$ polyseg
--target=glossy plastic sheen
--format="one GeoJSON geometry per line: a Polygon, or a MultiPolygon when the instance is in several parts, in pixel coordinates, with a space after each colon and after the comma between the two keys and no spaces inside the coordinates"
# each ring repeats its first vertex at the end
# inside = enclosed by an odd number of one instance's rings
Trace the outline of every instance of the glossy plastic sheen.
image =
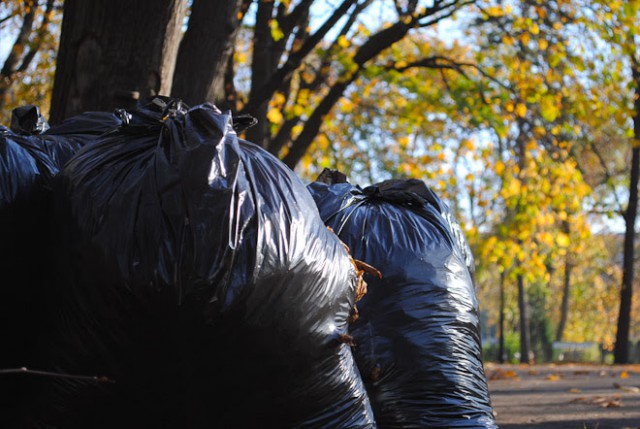
{"type": "Polygon", "coordinates": [[[125,428],[133,427],[236,428],[375,428],[371,408],[350,349],[342,340],[355,301],[356,271],[338,238],[325,227],[305,186],[284,164],[257,146],[239,139],[233,129],[232,116],[207,103],[190,109],[177,100],[157,99],[133,112],[120,112],[124,126],[80,150],[64,168],[56,195],[58,278],[51,294],[53,312],[52,332],[42,346],[56,370],[67,373],[105,376],[116,383],[58,380],[38,401],[45,409],[53,397],[58,407],[49,406],[41,420],[60,427],[125,428]]]}
{"type": "Polygon", "coordinates": [[[378,428],[496,428],[481,358],[478,311],[473,278],[473,257],[460,228],[444,203],[419,180],[393,180],[362,189],[347,183],[312,183],[308,187],[318,206],[323,219],[349,247],[353,256],[372,265],[381,272],[383,278],[367,277],[368,292],[357,305],[360,317],[351,328],[355,343],[354,353],[368,391],[378,428]]]}

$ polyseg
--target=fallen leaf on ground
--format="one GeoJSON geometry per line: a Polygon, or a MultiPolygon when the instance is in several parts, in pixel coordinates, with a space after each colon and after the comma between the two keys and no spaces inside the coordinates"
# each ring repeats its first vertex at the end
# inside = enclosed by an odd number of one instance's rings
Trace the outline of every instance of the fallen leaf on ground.
{"type": "Polygon", "coordinates": [[[625,386],[615,382],[614,381],[613,386],[616,388],[625,391],[635,393],[639,393],[640,391],[640,387],[636,386],[625,386]]]}
{"type": "Polygon", "coordinates": [[[606,396],[584,397],[579,397],[569,402],[572,403],[582,403],[592,405],[597,405],[603,408],[617,408],[622,406],[622,402],[619,395],[614,395],[610,396],[606,396]]]}
{"type": "Polygon", "coordinates": [[[504,370],[500,368],[499,368],[489,373],[488,378],[490,380],[514,379],[518,379],[519,378],[516,372],[512,370],[504,370]]]}
{"type": "Polygon", "coordinates": [[[570,393],[581,393],[582,391],[581,389],[577,388],[572,388],[567,391],[570,393]]]}
{"type": "Polygon", "coordinates": [[[561,377],[560,375],[556,374],[550,374],[546,376],[545,379],[551,381],[556,381],[560,379],[561,377]]]}

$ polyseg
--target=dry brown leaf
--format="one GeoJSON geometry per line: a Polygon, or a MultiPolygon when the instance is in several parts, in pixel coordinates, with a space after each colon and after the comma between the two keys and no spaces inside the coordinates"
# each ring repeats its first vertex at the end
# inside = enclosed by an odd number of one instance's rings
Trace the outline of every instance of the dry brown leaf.
{"type": "Polygon", "coordinates": [[[640,387],[636,386],[625,386],[615,382],[614,381],[613,385],[615,388],[628,392],[635,393],[639,393],[640,391],[640,387]]]}
{"type": "Polygon", "coordinates": [[[516,372],[512,370],[505,370],[501,368],[497,368],[497,369],[491,372],[488,376],[489,379],[492,380],[515,379],[519,378],[516,372]]]}
{"type": "Polygon", "coordinates": [[[611,396],[606,396],[584,397],[579,397],[569,402],[572,403],[583,403],[591,405],[595,405],[599,406],[603,408],[617,408],[622,406],[622,401],[620,395],[613,395],[611,396]]]}
{"type": "Polygon", "coordinates": [[[622,402],[621,399],[615,399],[602,404],[603,409],[604,408],[618,408],[622,406],[622,402]]]}
{"type": "Polygon", "coordinates": [[[355,264],[358,270],[368,274],[371,274],[377,276],[378,278],[382,278],[382,276],[381,272],[372,266],[362,261],[355,259],[354,260],[355,264]]]}

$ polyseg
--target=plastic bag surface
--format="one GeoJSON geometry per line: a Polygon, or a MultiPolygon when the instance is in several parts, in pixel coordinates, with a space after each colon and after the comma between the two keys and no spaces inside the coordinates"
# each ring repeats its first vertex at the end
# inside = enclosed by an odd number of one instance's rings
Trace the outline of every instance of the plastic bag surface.
{"type": "MultiPolygon", "coordinates": [[[[0,284],[0,337],[2,341],[2,351],[0,355],[0,369],[13,370],[24,367],[31,369],[38,365],[38,354],[33,350],[44,322],[43,313],[46,303],[41,299],[50,284],[52,258],[50,238],[51,228],[51,191],[55,178],[64,164],[88,141],[117,125],[119,121],[113,114],[99,113],[91,116],[91,123],[86,122],[86,114],[71,118],[51,129],[36,106],[27,105],[13,109],[11,129],[0,127],[0,270],[4,279],[0,284]]],[[[13,427],[6,420],[11,419],[23,400],[28,399],[32,375],[17,373],[4,373],[0,378],[3,388],[0,394],[0,427],[13,427]]]]}
{"type": "Polygon", "coordinates": [[[16,134],[5,128],[0,131],[0,270],[4,279],[0,283],[0,335],[3,344],[0,356],[0,369],[14,368],[28,365],[38,312],[37,307],[38,295],[46,269],[47,244],[50,182],[58,170],[37,139],[16,134]]]}
{"type": "Polygon", "coordinates": [[[57,255],[59,271],[50,295],[52,331],[42,346],[54,370],[61,373],[105,376],[98,380],[56,379],[34,403],[40,421],[58,427],[126,428],[130,427],[247,428],[375,428],[371,408],[349,346],[344,339],[355,301],[357,273],[340,240],[325,227],[303,183],[284,164],[254,144],[237,139],[231,116],[208,104],[189,108],[176,99],[156,98],[132,112],[121,112],[122,128],[80,149],[61,173],[60,187],[56,188],[57,255]]]}
{"type": "Polygon", "coordinates": [[[378,428],[496,428],[482,362],[477,300],[473,278],[473,257],[459,225],[443,202],[421,181],[411,179],[386,181],[363,189],[350,183],[334,173],[328,175],[323,173],[318,180],[308,186],[323,219],[349,247],[353,256],[379,269],[383,278],[367,278],[368,292],[358,304],[359,317],[350,329],[355,341],[354,354],[369,394],[378,428]]]}

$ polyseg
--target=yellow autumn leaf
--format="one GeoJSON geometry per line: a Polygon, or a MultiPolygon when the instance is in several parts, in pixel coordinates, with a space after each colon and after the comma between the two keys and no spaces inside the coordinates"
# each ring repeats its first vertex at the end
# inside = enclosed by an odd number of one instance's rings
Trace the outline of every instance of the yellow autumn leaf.
{"type": "Polygon", "coordinates": [[[344,49],[345,48],[349,47],[350,43],[348,39],[343,35],[342,35],[338,38],[337,42],[340,47],[344,49]]]}
{"type": "Polygon", "coordinates": [[[274,107],[280,107],[287,101],[283,93],[277,92],[273,97],[271,101],[270,100],[270,105],[274,107]]]}
{"type": "Polygon", "coordinates": [[[545,39],[539,39],[538,42],[538,46],[539,50],[543,51],[547,49],[549,44],[549,42],[545,39]]]}
{"type": "Polygon", "coordinates": [[[530,33],[534,35],[538,35],[540,31],[539,26],[535,23],[533,23],[529,28],[530,33]]]}
{"type": "Polygon", "coordinates": [[[512,370],[508,370],[505,372],[505,376],[509,378],[518,378],[518,376],[516,372],[512,370]]]}
{"type": "Polygon", "coordinates": [[[545,136],[547,132],[545,127],[541,126],[537,126],[535,127],[534,127],[533,131],[535,135],[540,137],[545,136]]]}
{"type": "Polygon", "coordinates": [[[570,240],[569,236],[567,234],[563,233],[559,233],[556,237],[556,244],[561,248],[565,248],[569,246],[570,240]]]}
{"type": "Polygon", "coordinates": [[[274,108],[270,108],[267,114],[267,118],[271,123],[278,124],[282,121],[283,117],[283,116],[279,109],[274,108]]]}
{"type": "Polygon", "coordinates": [[[514,38],[508,35],[506,35],[502,37],[502,43],[507,46],[512,46],[514,43],[514,38]]]}
{"type": "Polygon", "coordinates": [[[324,151],[327,150],[330,145],[330,142],[326,135],[327,134],[319,134],[317,137],[315,142],[318,148],[324,151]]]}
{"type": "Polygon", "coordinates": [[[492,6],[484,10],[490,17],[495,17],[493,18],[504,16],[504,11],[501,7],[497,6],[492,6]]]}
{"type": "Polygon", "coordinates": [[[527,112],[527,108],[525,104],[523,103],[518,103],[516,106],[515,111],[517,116],[521,118],[523,118],[525,117],[527,112]]]}
{"type": "Polygon", "coordinates": [[[296,104],[293,108],[293,114],[298,117],[300,117],[304,112],[304,107],[299,104],[296,104]]]}
{"type": "Polygon", "coordinates": [[[540,101],[541,116],[546,120],[550,122],[554,121],[560,114],[560,110],[556,104],[554,97],[549,95],[543,97],[540,101]]]}
{"type": "Polygon", "coordinates": [[[280,40],[284,37],[284,34],[282,30],[279,25],[278,21],[274,19],[272,19],[269,23],[272,38],[276,42],[280,40]]]}
{"type": "Polygon", "coordinates": [[[508,186],[508,195],[510,196],[514,196],[519,194],[521,190],[521,184],[519,180],[515,179],[511,181],[510,182],[508,186]]]}
{"type": "Polygon", "coordinates": [[[505,107],[506,111],[510,113],[514,111],[514,103],[512,101],[508,101],[505,103],[505,107]]]}

